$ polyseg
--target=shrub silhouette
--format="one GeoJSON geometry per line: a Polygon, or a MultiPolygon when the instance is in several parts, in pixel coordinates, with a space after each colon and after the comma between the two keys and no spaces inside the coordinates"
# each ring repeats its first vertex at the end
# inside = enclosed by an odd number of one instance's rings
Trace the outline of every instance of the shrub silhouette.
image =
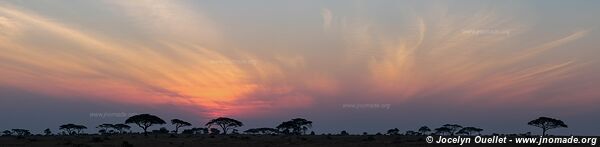
{"type": "Polygon", "coordinates": [[[193,128],[189,129],[186,129],[182,131],[182,134],[187,134],[191,135],[198,134],[208,134],[209,132],[208,128],[193,128]]]}
{"type": "Polygon", "coordinates": [[[409,130],[405,132],[405,135],[412,136],[416,136],[421,134],[421,133],[410,130],[409,130]]]}
{"type": "Polygon", "coordinates": [[[215,135],[220,134],[220,130],[215,128],[210,128],[210,134],[211,134],[215,135]]]}
{"type": "Polygon", "coordinates": [[[346,131],[344,130],[340,132],[340,135],[345,136],[349,135],[350,134],[346,131]]]}
{"type": "Polygon", "coordinates": [[[177,134],[179,129],[179,128],[189,126],[193,125],[192,124],[188,122],[182,120],[176,119],[172,119],[171,122],[171,124],[175,125],[175,128],[174,133],[177,134]]]}
{"type": "Polygon", "coordinates": [[[125,122],[127,124],[133,123],[137,125],[141,128],[143,129],[145,137],[146,136],[148,135],[147,129],[151,126],[155,124],[157,124],[161,125],[166,123],[165,121],[158,117],[153,115],[147,114],[140,114],[138,115],[132,116],[128,118],[125,122]]]}
{"type": "Polygon", "coordinates": [[[562,128],[568,128],[568,126],[561,120],[556,119],[547,117],[540,117],[536,119],[529,122],[528,121],[528,125],[534,126],[542,129],[542,136],[545,136],[547,131],[551,129],[562,128]]]}
{"type": "MultiPolygon", "coordinates": [[[[223,117],[219,117],[208,122],[208,123],[205,124],[210,128],[210,126],[215,125],[219,126],[223,130],[223,134],[227,134],[228,130],[234,128],[240,127],[243,126],[243,123],[237,120],[231,118],[223,117]]],[[[211,131],[212,133],[212,130],[211,131]]]]}
{"type": "Polygon", "coordinates": [[[244,132],[244,133],[251,134],[274,134],[278,133],[278,130],[273,128],[252,128],[254,129],[249,129],[245,131],[244,132]]]}
{"type": "Polygon", "coordinates": [[[168,134],[169,132],[169,130],[164,127],[162,127],[157,130],[152,130],[152,133],[157,134],[168,134]]]}

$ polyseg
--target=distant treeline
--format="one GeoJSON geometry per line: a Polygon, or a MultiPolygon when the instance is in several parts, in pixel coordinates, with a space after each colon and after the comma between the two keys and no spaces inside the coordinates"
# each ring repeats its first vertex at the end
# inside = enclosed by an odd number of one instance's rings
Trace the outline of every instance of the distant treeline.
{"type": "MultiPolygon", "coordinates": [[[[164,120],[157,116],[149,114],[140,114],[127,118],[124,123],[114,124],[107,123],[96,126],[99,135],[128,134],[135,134],[130,130],[132,125],[139,127],[143,130],[143,135],[154,134],[186,134],[191,135],[210,134],[214,135],[221,134],[225,135],[230,134],[242,134],[269,135],[315,135],[314,131],[307,132],[312,128],[313,122],[303,118],[296,118],[282,122],[273,128],[267,127],[253,128],[240,132],[237,128],[244,126],[242,122],[235,119],[224,117],[215,118],[206,123],[203,127],[192,127],[191,123],[178,119],[171,119],[170,124],[175,128],[172,130],[162,127],[156,130],[148,130],[151,126],[158,125],[163,125],[167,123],[164,120]],[[183,128],[189,128],[184,130],[180,132],[178,131],[183,128]]],[[[411,130],[406,131],[402,134],[398,128],[388,129],[385,135],[407,135],[413,136],[426,135],[465,135],[469,136],[474,135],[480,135],[484,129],[469,126],[465,127],[457,124],[446,124],[433,130],[426,126],[422,126],[415,131],[411,130]]],[[[546,117],[540,117],[527,123],[529,125],[537,127],[542,129],[542,135],[545,136],[548,130],[558,128],[565,128],[569,127],[562,120],[546,117]]],[[[48,128],[42,131],[40,135],[44,135],[48,136],[55,135],[85,135],[84,130],[88,128],[84,125],[72,124],[59,125],[59,132],[55,134],[48,128]]],[[[28,136],[32,135],[31,131],[24,129],[13,129],[3,131],[3,136],[28,136]]],[[[342,131],[337,135],[350,135],[347,131],[342,131]]],[[[370,135],[366,132],[363,132],[362,135],[370,135]]],[[[529,132],[521,135],[532,135],[529,132]]],[[[374,135],[384,135],[381,133],[377,133],[374,135]]]]}

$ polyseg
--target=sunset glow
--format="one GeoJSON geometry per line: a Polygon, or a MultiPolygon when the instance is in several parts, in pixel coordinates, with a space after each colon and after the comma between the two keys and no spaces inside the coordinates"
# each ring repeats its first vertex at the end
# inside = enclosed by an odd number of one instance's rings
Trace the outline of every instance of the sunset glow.
{"type": "Polygon", "coordinates": [[[0,86],[14,88],[49,96],[54,101],[90,100],[137,106],[173,105],[185,110],[185,114],[206,118],[225,116],[255,117],[260,118],[271,115],[298,114],[291,111],[310,110],[311,114],[336,115],[343,104],[368,103],[391,104],[392,108],[403,108],[405,104],[428,104],[424,109],[446,104],[451,108],[497,108],[501,110],[560,108],[575,106],[564,114],[595,112],[595,106],[600,103],[598,87],[600,67],[597,19],[586,23],[571,22],[559,25],[554,30],[543,27],[546,22],[539,17],[544,12],[519,15],[515,12],[530,9],[528,4],[522,7],[483,6],[461,9],[449,2],[437,2],[427,6],[414,1],[393,4],[388,8],[377,4],[369,5],[367,1],[353,1],[341,6],[328,4],[316,5],[299,4],[298,8],[274,8],[270,10],[261,10],[252,5],[225,12],[214,10],[219,4],[190,1],[156,1],[152,0],[128,1],[108,0],[64,5],[72,1],[48,1],[48,8],[17,1],[0,2],[0,86]]]}

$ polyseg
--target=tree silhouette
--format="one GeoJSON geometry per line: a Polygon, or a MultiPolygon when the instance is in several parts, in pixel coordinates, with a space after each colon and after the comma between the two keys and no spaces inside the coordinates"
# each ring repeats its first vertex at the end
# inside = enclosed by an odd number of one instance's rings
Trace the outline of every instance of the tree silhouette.
{"type": "Polygon", "coordinates": [[[1,133],[3,133],[3,136],[11,136],[12,134],[13,133],[9,130],[5,130],[1,133]]]}
{"type": "Polygon", "coordinates": [[[281,124],[276,127],[278,129],[285,134],[294,134],[296,135],[305,134],[305,133],[308,129],[312,127],[312,122],[302,118],[296,118],[289,121],[282,122],[281,124]]]}
{"type": "Polygon", "coordinates": [[[243,126],[243,123],[237,120],[225,117],[221,117],[214,119],[205,124],[210,128],[210,126],[215,125],[219,126],[223,130],[223,134],[227,134],[228,130],[232,128],[235,128],[243,126]]]}
{"type": "Polygon", "coordinates": [[[30,131],[25,129],[12,129],[12,132],[17,136],[27,136],[31,135],[30,131]]]}
{"type": "Polygon", "coordinates": [[[442,126],[449,129],[450,129],[450,135],[453,136],[454,136],[454,135],[458,130],[462,128],[462,126],[457,124],[446,124],[442,126]]]}
{"type": "Polygon", "coordinates": [[[420,135],[420,133],[410,130],[409,130],[405,132],[405,135],[410,136],[415,136],[420,135]]]}
{"type": "Polygon", "coordinates": [[[251,134],[264,134],[262,135],[269,134],[274,134],[278,133],[278,130],[273,128],[252,128],[254,129],[249,129],[245,131],[244,132],[244,133],[251,134]]]}
{"type": "Polygon", "coordinates": [[[182,134],[191,134],[189,135],[198,134],[208,134],[209,130],[206,128],[193,128],[189,129],[186,129],[182,131],[182,134]]]}
{"type": "Polygon", "coordinates": [[[473,127],[465,127],[463,128],[456,133],[458,134],[462,134],[469,135],[469,136],[473,134],[474,133],[478,133],[478,134],[482,131],[484,130],[479,128],[473,127]]]}
{"type": "Polygon", "coordinates": [[[391,135],[398,135],[400,130],[397,128],[393,128],[395,129],[389,129],[386,134],[391,135]]]}
{"type": "Polygon", "coordinates": [[[528,121],[528,125],[534,126],[542,129],[542,136],[545,136],[547,130],[558,128],[568,128],[568,126],[561,120],[556,119],[547,117],[540,117],[536,119],[529,122],[528,121]]]}
{"type": "Polygon", "coordinates": [[[107,123],[99,125],[95,128],[101,129],[99,131],[99,133],[103,134],[107,134],[109,131],[109,130],[114,128],[114,125],[112,124],[105,124],[107,123]]]}
{"type": "Polygon", "coordinates": [[[340,132],[340,135],[345,136],[349,135],[350,134],[346,131],[344,130],[340,132]]]}
{"type": "Polygon", "coordinates": [[[125,122],[127,124],[133,123],[137,125],[141,128],[143,129],[145,137],[146,136],[148,135],[147,129],[151,126],[155,124],[157,124],[161,125],[166,123],[165,121],[158,117],[153,115],[147,114],[140,114],[138,115],[132,116],[128,118],[125,122]]]}
{"type": "Polygon", "coordinates": [[[435,134],[442,135],[447,135],[451,134],[452,130],[450,128],[444,127],[439,127],[441,128],[436,128],[435,130],[435,134]]]}
{"type": "Polygon", "coordinates": [[[59,130],[63,130],[67,134],[72,135],[81,134],[83,129],[87,129],[88,128],[82,125],[68,124],[63,125],[59,126],[59,130]]]}
{"type": "Polygon", "coordinates": [[[43,129],[43,133],[47,136],[52,135],[52,133],[50,129],[48,128],[44,130],[43,129]]]}
{"type": "Polygon", "coordinates": [[[425,135],[426,133],[431,132],[431,129],[430,128],[426,126],[423,126],[419,128],[418,131],[421,135],[425,135]]]}
{"type": "Polygon", "coordinates": [[[176,119],[172,119],[171,122],[171,124],[175,125],[175,129],[174,131],[176,135],[178,132],[179,128],[189,126],[193,125],[192,124],[188,122],[182,120],[176,119]]]}
{"type": "Polygon", "coordinates": [[[169,130],[164,127],[162,127],[157,130],[153,130],[152,133],[157,134],[168,134],[169,132],[169,130]]]}
{"type": "Polygon", "coordinates": [[[131,127],[129,125],[123,124],[117,124],[113,125],[113,128],[118,131],[119,131],[119,133],[123,134],[125,130],[129,130],[131,127]]]}
{"type": "Polygon", "coordinates": [[[87,127],[82,125],[76,125],[75,124],[74,129],[77,130],[77,134],[81,134],[84,129],[87,129],[87,127]]]}

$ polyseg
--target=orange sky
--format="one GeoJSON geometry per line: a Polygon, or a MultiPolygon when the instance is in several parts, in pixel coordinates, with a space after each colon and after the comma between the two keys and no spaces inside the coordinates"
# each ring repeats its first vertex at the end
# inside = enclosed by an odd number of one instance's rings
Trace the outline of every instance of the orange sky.
{"type": "Polygon", "coordinates": [[[330,5],[310,6],[305,10],[292,9],[282,14],[259,11],[247,12],[237,9],[226,12],[222,9],[199,6],[178,1],[147,1],[130,2],[114,1],[85,2],[64,6],[55,3],[46,8],[19,2],[0,2],[0,85],[22,89],[54,96],[74,96],[139,105],[174,104],[201,116],[241,116],[266,115],[288,109],[314,109],[318,104],[331,103],[333,108],[349,103],[370,103],[377,102],[397,104],[435,95],[449,95],[438,99],[466,105],[476,103],[491,107],[503,105],[519,105],[536,102],[538,107],[562,106],[566,101],[583,109],[597,103],[599,94],[589,79],[598,79],[598,42],[597,21],[561,26],[553,30],[542,27],[547,20],[535,14],[521,15],[529,7],[517,8],[514,12],[502,6],[492,8],[461,6],[443,3],[427,5],[414,4],[385,9],[391,12],[380,12],[361,1],[351,2],[348,7],[330,5]],[[83,9],[94,5],[100,6],[74,14],[60,7],[83,9]]]}

